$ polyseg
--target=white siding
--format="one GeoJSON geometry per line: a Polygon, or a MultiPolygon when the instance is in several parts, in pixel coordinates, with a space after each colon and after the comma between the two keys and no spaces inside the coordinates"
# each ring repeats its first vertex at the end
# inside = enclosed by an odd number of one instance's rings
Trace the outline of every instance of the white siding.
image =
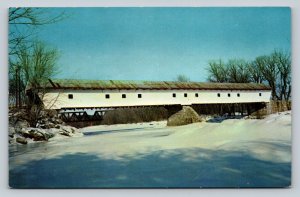
{"type": "Polygon", "coordinates": [[[271,91],[244,91],[246,90],[240,91],[219,91],[215,90],[211,91],[199,90],[173,90],[129,90],[111,91],[107,90],[103,91],[99,90],[66,90],[62,91],[56,90],[51,91],[53,92],[49,92],[44,95],[43,100],[46,108],[58,109],[63,108],[96,107],[107,107],[130,106],[157,105],[166,105],[179,104],[183,105],[200,104],[225,103],[240,103],[263,102],[269,102],[271,94],[271,91]],[[73,99],[68,99],[68,94],[73,94],[73,99]],[[104,94],[109,94],[110,98],[106,99],[104,94]],[[122,94],[126,94],[126,98],[122,98],[122,94]],[[138,94],[142,94],[142,98],[138,98],[138,94]],[[173,97],[173,93],[176,93],[176,98],[173,97]],[[187,93],[187,97],[184,97],[184,93],[187,93]],[[195,97],[195,93],[198,93],[198,97],[195,97]],[[231,97],[228,97],[228,93],[230,93],[231,97]],[[236,96],[239,92],[240,97],[236,96]],[[220,93],[220,97],[218,97],[218,93],[220,93]],[[258,96],[260,92],[262,95],[258,96]]]}

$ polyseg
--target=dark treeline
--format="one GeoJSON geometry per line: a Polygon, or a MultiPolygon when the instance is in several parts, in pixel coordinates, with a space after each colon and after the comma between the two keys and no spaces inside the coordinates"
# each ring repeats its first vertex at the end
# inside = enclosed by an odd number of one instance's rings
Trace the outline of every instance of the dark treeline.
{"type": "Polygon", "coordinates": [[[208,66],[208,70],[209,74],[208,81],[213,82],[217,82],[224,83],[222,82],[237,83],[262,83],[266,84],[270,86],[272,90],[272,100],[282,100],[289,101],[291,98],[291,54],[280,51],[275,50],[274,52],[269,55],[260,56],[256,58],[252,61],[246,61],[242,59],[231,59],[226,62],[222,60],[217,60],[209,62],[208,66]]]}

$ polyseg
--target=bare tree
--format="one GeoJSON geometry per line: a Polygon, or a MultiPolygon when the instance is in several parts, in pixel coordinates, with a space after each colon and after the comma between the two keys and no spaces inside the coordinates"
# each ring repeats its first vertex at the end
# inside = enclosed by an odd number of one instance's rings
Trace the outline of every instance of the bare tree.
{"type": "Polygon", "coordinates": [[[58,54],[56,49],[51,48],[47,47],[44,43],[40,42],[35,42],[32,48],[28,48],[25,46],[20,46],[19,52],[13,62],[11,59],[11,65],[12,65],[11,69],[18,69],[20,77],[20,81],[22,81],[22,84],[27,84],[34,88],[41,87],[48,82],[48,79],[53,77],[58,71],[56,64],[58,58],[58,54]]]}
{"type": "Polygon", "coordinates": [[[229,60],[227,64],[226,64],[228,72],[228,81],[234,83],[246,83],[250,82],[250,74],[248,68],[248,63],[245,61],[241,59],[233,59],[229,60]]]}
{"type": "Polygon", "coordinates": [[[264,66],[261,67],[260,70],[262,73],[269,86],[271,87],[272,93],[272,98],[278,100],[280,100],[280,98],[277,93],[277,87],[276,82],[278,78],[278,69],[276,63],[276,61],[271,57],[273,56],[261,56],[257,58],[264,66]]]}
{"type": "Polygon", "coordinates": [[[182,74],[181,74],[177,76],[176,80],[180,82],[189,82],[190,80],[188,77],[182,74]]]}
{"type": "Polygon", "coordinates": [[[27,63],[26,62],[29,57],[25,57],[24,51],[29,50],[33,50],[30,48],[34,47],[36,27],[42,26],[43,25],[55,23],[65,18],[66,16],[64,12],[56,13],[51,12],[50,8],[35,8],[20,7],[16,8],[10,8],[9,11],[8,21],[9,25],[9,81],[10,103],[12,99],[16,102],[16,106],[19,107],[21,106],[25,98],[25,92],[26,80],[24,80],[24,74],[28,77],[28,73],[25,72],[27,63]],[[16,64],[17,59],[19,62],[22,58],[22,66],[20,66],[20,62],[16,64]],[[21,55],[23,57],[20,59],[21,55]]]}
{"type": "Polygon", "coordinates": [[[58,54],[56,49],[51,48],[47,47],[44,43],[40,42],[35,42],[32,48],[28,48],[22,44],[18,50],[19,51],[15,59],[11,61],[12,68],[18,69],[20,79],[18,80],[30,87],[30,91],[26,93],[29,99],[27,102],[28,116],[28,120],[31,126],[35,126],[37,121],[40,116],[43,109],[43,104],[41,100],[45,92],[45,86],[48,82],[48,79],[52,78],[58,71],[56,64],[58,58],[58,54]]]}
{"type": "Polygon", "coordinates": [[[9,22],[9,55],[13,55],[18,53],[18,46],[21,44],[29,46],[32,41],[32,36],[34,33],[35,27],[43,25],[55,23],[65,18],[66,16],[63,12],[51,16],[50,8],[33,8],[19,7],[17,8],[10,8],[9,11],[8,24],[9,22]]]}
{"type": "Polygon", "coordinates": [[[261,57],[257,57],[255,60],[248,64],[248,69],[250,76],[250,80],[255,83],[263,83],[264,79],[265,81],[263,74],[261,70],[262,70],[265,64],[265,59],[262,55],[261,57]]]}
{"type": "Polygon", "coordinates": [[[250,63],[248,63],[244,60],[234,59],[229,60],[227,64],[224,64],[221,60],[217,61],[213,61],[209,62],[208,70],[209,74],[208,80],[212,82],[221,82],[244,83],[252,82],[257,83],[265,83],[269,85],[271,89],[272,93],[272,99],[277,100],[281,100],[290,101],[291,95],[291,57],[290,53],[286,53],[281,51],[275,50],[272,54],[260,56],[250,63]]]}
{"type": "Polygon", "coordinates": [[[276,63],[279,77],[278,76],[277,82],[278,92],[280,100],[284,100],[287,101],[290,99],[291,93],[291,60],[290,55],[289,53],[285,53],[281,51],[277,51],[275,50],[271,55],[272,60],[276,63]]]}
{"type": "Polygon", "coordinates": [[[208,70],[209,74],[208,81],[213,82],[218,82],[222,83],[224,82],[228,82],[228,70],[226,66],[222,61],[221,59],[216,61],[211,61],[209,62],[209,66],[207,70],[208,70]]]}
{"type": "Polygon", "coordinates": [[[38,42],[34,44],[34,45],[32,53],[32,58],[26,66],[28,66],[24,68],[24,71],[26,75],[26,79],[30,82],[31,85],[36,86],[34,85],[40,86],[44,84],[50,78],[58,72],[58,68],[56,66],[56,62],[58,58],[58,54],[56,49],[50,48],[41,42],[38,42]]]}

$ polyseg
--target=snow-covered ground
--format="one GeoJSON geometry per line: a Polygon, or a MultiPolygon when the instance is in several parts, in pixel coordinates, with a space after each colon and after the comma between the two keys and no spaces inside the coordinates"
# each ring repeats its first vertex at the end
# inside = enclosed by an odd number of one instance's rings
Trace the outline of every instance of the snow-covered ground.
{"type": "Polygon", "coordinates": [[[85,137],[55,139],[47,143],[30,144],[26,146],[20,145],[10,146],[10,186],[25,188],[50,188],[54,187],[63,188],[127,187],[285,187],[290,185],[291,177],[291,111],[270,115],[263,120],[251,119],[230,119],[197,123],[183,126],[171,127],[166,127],[166,121],[158,122],[106,126],[106,125],[87,127],[82,129],[85,137]]]}

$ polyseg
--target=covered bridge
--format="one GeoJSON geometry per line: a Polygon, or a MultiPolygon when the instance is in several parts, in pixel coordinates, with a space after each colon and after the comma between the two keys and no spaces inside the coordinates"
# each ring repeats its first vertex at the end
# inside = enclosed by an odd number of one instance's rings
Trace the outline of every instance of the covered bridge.
{"type": "Polygon", "coordinates": [[[157,81],[142,81],[92,80],[68,80],[60,79],[58,80],[49,80],[45,86],[40,88],[39,95],[46,109],[55,109],[110,108],[144,106],[158,106],[181,105],[214,104],[245,103],[266,103],[270,101],[271,93],[271,88],[263,84],[245,83],[215,83],[193,82],[157,81]]]}

